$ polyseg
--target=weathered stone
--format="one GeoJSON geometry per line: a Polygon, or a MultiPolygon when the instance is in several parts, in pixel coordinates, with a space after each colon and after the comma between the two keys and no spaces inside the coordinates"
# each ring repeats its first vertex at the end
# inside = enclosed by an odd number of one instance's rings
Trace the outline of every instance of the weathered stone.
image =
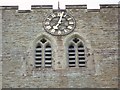
{"type": "Polygon", "coordinates": [[[53,12],[52,6],[39,6],[32,6],[32,11],[28,12],[20,13],[17,11],[17,7],[2,7],[0,10],[0,18],[2,14],[2,21],[0,24],[0,26],[2,22],[2,29],[0,27],[0,31],[2,31],[2,35],[0,35],[2,39],[0,45],[2,48],[2,66],[2,73],[0,70],[0,78],[2,75],[2,85],[0,87],[7,88],[64,88],[103,88],[107,87],[112,88],[118,88],[118,80],[117,82],[118,74],[118,59],[117,61],[118,55],[118,7],[115,5],[102,5],[100,10],[87,10],[86,5],[78,5],[76,6],[68,5],[66,11],[73,16],[76,22],[76,26],[75,30],[71,33],[67,35],[63,36],[54,36],[47,33],[44,29],[42,24],[47,16],[53,12]],[[68,57],[66,53],[68,48],[67,46],[70,39],[76,36],[80,37],[84,41],[88,51],[86,58],[87,60],[87,67],[73,68],[68,67],[68,57]],[[53,68],[41,68],[36,70],[34,67],[34,48],[37,40],[44,36],[52,42],[53,56],[53,68]]]}

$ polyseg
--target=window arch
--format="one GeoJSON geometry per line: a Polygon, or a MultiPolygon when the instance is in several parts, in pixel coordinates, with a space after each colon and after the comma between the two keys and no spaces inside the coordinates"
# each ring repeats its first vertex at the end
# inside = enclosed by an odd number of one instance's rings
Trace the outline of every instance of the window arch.
{"type": "Polygon", "coordinates": [[[68,48],[68,66],[71,67],[85,67],[86,66],[86,62],[85,58],[86,60],[85,55],[85,47],[83,41],[82,42],[79,38],[75,37],[76,38],[72,38],[69,43],[68,48]]]}
{"type": "Polygon", "coordinates": [[[52,66],[52,50],[51,45],[49,40],[45,38],[43,38],[39,40],[36,45],[35,52],[35,68],[42,68],[40,67],[51,68],[52,66]]]}

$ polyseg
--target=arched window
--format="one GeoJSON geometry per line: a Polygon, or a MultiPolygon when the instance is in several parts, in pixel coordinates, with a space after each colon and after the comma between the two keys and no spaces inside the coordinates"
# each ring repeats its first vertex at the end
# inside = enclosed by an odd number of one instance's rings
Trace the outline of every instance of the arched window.
{"type": "Polygon", "coordinates": [[[35,50],[35,67],[38,68],[44,67],[47,68],[51,68],[52,66],[52,50],[51,46],[50,41],[45,38],[41,38],[43,39],[40,39],[37,43],[35,50]]]}
{"type": "Polygon", "coordinates": [[[68,61],[69,67],[85,67],[86,66],[85,53],[85,48],[83,42],[78,38],[74,38],[70,40],[72,41],[69,42],[68,49],[68,61]]]}

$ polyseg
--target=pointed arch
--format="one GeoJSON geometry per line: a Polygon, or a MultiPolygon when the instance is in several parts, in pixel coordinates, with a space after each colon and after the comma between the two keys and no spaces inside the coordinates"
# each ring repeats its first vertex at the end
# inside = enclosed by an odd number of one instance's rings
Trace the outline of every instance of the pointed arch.
{"type": "Polygon", "coordinates": [[[80,38],[76,37],[74,37],[68,42],[71,43],[69,46],[68,44],[68,54],[67,52],[69,59],[68,57],[69,67],[85,67],[86,66],[85,63],[86,65],[85,58],[85,50],[83,42],[81,42],[80,38]],[[72,44],[72,43],[73,43],[74,44],[72,44]]]}
{"type": "Polygon", "coordinates": [[[39,39],[36,44],[37,44],[35,50],[35,63],[34,64],[36,68],[42,68],[40,67],[51,68],[52,66],[52,53],[51,42],[45,37],[43,37],[39,39]]]}
{"type": "Polygon", "coordinates": [[[43,34],[38,34],[34,40],[33,41],[31,45],[32,48],[31,49],[32,55],[30,56],[31,58],[29,62],[30,67],[32,63],[33,67],[34,68],[53,68],[53,64],[55,59],[56,50],[52,48],[56,47],[55,41],[56,42],[54,38],[50,35],[46,33],[41,33],[43,34]],[[41,59],[38,59],[40,60],[38,61],[37,61],[36,56],[38,57],[37,58],[40,58],[40,57],[39,56],[40,54],[38,55],[35,54],[38,54],[38,50],[37,52],[36,49],[40,48],[41,45],[41,55],[41,59]],[[48,49],[51,49],[51,51],[48,51],[48,49]],[[35,62],[39,62],[40,63],[35,64],[37,63],[35,62]],[[41,60],[41,64],[40,61],[41,60]]]}
{"type": "Polygon", "coordinates": [[[64,41],[65,43],[64,42],[65,48],[68,48],[66,52],[66,54],[67,58],[66,56],[67,63],[68,65],[66,66],[71,67],[87,67],[87,62],[88,58],[86,58],[87,56],[87,52],[88,54],[87,48],[90,48],[91,49],[90,41],[89,43],[88,40],[87,40],[85,35],[80,35],[80,33],[75,32],[71,34],[66,37],[64,41]],[[70,46],[71,44],[73,48],[74,46],[74,54],[72,54],[70,55],[71,52],[69,52],[70,46]],[[70,61],[70,58],[68,57],[73,57],[74,59],[70,61]],[[73,63],[68,63],[70,62],[75,62],[73,63]],[[72,56],[73,55],[75,56],[72,56]]]}

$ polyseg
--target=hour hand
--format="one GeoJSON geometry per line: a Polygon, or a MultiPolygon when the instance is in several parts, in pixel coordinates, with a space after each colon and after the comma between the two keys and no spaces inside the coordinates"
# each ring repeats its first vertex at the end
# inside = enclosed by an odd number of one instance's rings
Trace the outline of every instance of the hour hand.
{"type": "Polygon", "coordinates": [[[58,24],[54,26],[53,25],[53,29],[58,29],[58,24]]]}

